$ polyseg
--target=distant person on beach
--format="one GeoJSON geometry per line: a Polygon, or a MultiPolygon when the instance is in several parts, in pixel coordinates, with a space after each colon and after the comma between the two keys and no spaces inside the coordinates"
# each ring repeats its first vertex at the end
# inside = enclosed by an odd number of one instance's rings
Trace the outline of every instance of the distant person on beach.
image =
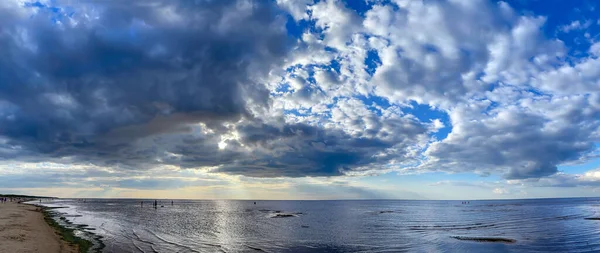
{"type": "Polygon", "coordinates": [[[141,207],[143,207],[143,201],[141,201],[141,207]]]}
{"type": "Polygon", "coordinates": [[[174,203],[172,200],[171,203],[172,207],[174,203]]]}
{"type": "Polygon", "coordinates": [[[154,208],[157,208],[158,203],[156,199],[154,202],[154,208]]]}

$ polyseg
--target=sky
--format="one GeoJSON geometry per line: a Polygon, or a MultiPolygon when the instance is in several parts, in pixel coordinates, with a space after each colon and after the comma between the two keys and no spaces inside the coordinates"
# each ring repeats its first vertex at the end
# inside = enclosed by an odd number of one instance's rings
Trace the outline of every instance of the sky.
{"type": "Polygon", "coordinates": [[[486,199],[600,196],[600,19],[598,1],[526,0],[500,1],[482,0],[132,0],[0,0],[0,192],[83,198],[303,199],[486,199]]]}

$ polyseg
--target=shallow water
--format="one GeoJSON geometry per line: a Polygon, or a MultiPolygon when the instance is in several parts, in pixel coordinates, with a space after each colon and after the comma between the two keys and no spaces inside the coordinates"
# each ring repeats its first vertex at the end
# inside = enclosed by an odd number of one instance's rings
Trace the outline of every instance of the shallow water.
{"type": "Polygon", "coordinates": [[[150,200],[145,200],[144,207],[139,206],[142,200],[89,199],[85,202],[77,200],[58,200],[41,204],[65,207],[57,210],[70,221],[76,224],[88,224],[94,233],[103,237],[104,252],[343,252],[600,252],[600,220],[585,219],[600,217],[600,198],[575,199],[552,199],[485,201],[472,201],[468,204],[463,204],[459,201],[415,201],[393,200],[327,201],[257,201],[256,205],[251,201],[219,200],[175,200],[173,205],[168,200],[161,200],[158,208],[154,209],[150,200]]]}

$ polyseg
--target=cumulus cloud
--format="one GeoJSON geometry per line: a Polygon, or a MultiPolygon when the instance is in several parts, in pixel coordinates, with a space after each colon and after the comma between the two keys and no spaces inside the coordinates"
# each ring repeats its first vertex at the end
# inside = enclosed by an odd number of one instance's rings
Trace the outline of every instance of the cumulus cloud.
{"type": "Polygon", "coordinates": [[[493,107],[493,101],[486,100],[481,102],[453,110],[450,116],[453,126],[453,131],[446,139],[433,143],[425,153],[431,160],[422,165],[427,167],[452,171],[478,171],[482,173],[490,172],[503,173],[506,178],[510,179],[548,176],[557,172],[557,165],[569,161],[576,161],[581,155],[594,150],[593,140],[588,139],[594,136],[597,128],[596,116],[599,111],[593,109],[586,97],[552,98],[538,98],[534,99],[525,94],[520,94],[524,96],[519,104],[493,107]],[[588,115],[575,108],[591,108],[588,115]],[[486,113],[486,118],[480,115],[486,113]]]}
{"type": "MultiPolygon", "coordinates": [[[[546,18],[541,16],[520,16],[505,2],[493,3],[486,1],[408,1],[391,4],[374,3],[362,18],[350,12],[337,1],[323,1],[312,6],[313,15],[305,18],[315,21],[316,26],[323,29],[322,43],[336,50],[335,62],[340,67],[324,77],[322,68],[304,64],[299,67],[314,72],[315,85],[331,97],[340,97],[334,105],[318,112],[327,115],[328,125],[339,126],[349,133],[366,130],[347,123],[352,122],[352,116],[361,111],[352,106],[342,105],[354,113],[342,115],[336,105],[343,104],[344,97],[360,95],[381,97],[391,104],[402,106],[414,101],[441,109],[449,115],[452,131],[445,140],[432,141],[423,154],[424,160],[415,169],[429,171],[474,172],[484,175],[500,173],[507,179],[544,177],[557,173],[557,165],[577,161],[593,152],[597,129],[594,85],[581,80],[580,70],[568,70],[553,74],[560,69],[578,68],[592,71],[595,58],[594,47],[590,48],[590,57],[572,65],[565,60],[565,46],[560,40],[548,38],[542,33],[546,18]],[[380,61],[370,73],[362,71],[367,67],[368,52],[373,52],[380,61]],[[320,11],[335,7],[336,11],[328,16],[319,15],[320,11]],[[549,90],[549,94],[539,93],[538,89],[549,90]],[[581,113],[573,108],[587,108],[581,113]],[[357,25],[357,19],[362,19],[362,25],[357,25]],[[562,73],[572,73],[570,78],[562,73]],[[343,32],[334,29],[344,27],[343,32]],[[553,82],[558,84],[548,88],[553,82]]],[[[434,119],[434,130],[446,124],[438,119],[434,119]]],[[[322,107],[317,99],[306,107],[322,107]]],[[[284,108],[299,108],[288,103],[284,108]]],[[[593,82],[595,75],[585,74],[593,82]]],[[[369,126],[368,120],[358,126],[369,126]]],[[[315,54],[328,50],[316,50],[315,54]]]]}

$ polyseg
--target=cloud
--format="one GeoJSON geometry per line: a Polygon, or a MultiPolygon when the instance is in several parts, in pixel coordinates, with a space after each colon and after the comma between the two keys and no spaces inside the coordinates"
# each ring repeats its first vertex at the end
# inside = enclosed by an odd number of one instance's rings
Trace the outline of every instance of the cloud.
{"type": "Polygon", "coordinates": [[[513,184],[521,184],[534,187],[596,187],[600,187],[600,169],[593,169],[580,174],[569,174],[562,172],[557,173],[551,176],[540,178],[533,179],[519,180],[512,181],[513,184]]]}
{"type": "Polygon", "coordinates": [[[500,106],[493,107],[493,101],[483,101],[453,111],[450,115],[453,126],[453,132],[444,140],[432,143],[425,153],[431,159],[422,165],[425,168],[467,172],[471,171],[503,173],[507,179],[530,178],[537,178],[551,175],[557,172],[557,164],[578,160],[582,154],[592,152],[595,148],[589,137],[595,135],[597,125],[595,118],[598,111],[593,111],[588,115],[574,108],[590,108],[590,101],[583,97],[532,99],[525,96],[519,104],[504,107],[500,106]],[[480,117],[483,113],[487,117],[480,117]]]}
{"type": "MultiPolygon", "coordinates": [[[[0,65],[11,75],[3,75],[0,89],[2,156],[7,159],[32,162],[47,161],[115,167],[140,173],[158,166],[177,166],[183,168],[202,168],[216,172],[264,177],[337,176],[365,166],[384,167],[392,160],[415,160],[410,149],[427,130],[425,126],[413,118],[393,115],[381,117],[363,108],[365,120],[357,118],[350,120],[335,116],[337,127],[325,128],[300,122],[272,121],[282,116],[270,119],[272,98],[266,84],[275,69],[291,55],[294,44],[285,30],[283,13],[272,4],[253,1],[215,2],[157,1],[134,1],[126,5],[117,1],[77,3],[63,6],[40,3],[21,5],[14,4],[2,9],[5,19],[1,41],[11,56],[0,60],[0,65]],[[369,125],[364,135],[358,135],[365,121],[369,125]],[[351,133],[346,126],[355,128],[351,133]]],[[[289,76],[293,89],[282,97],[289,108],[306,108],[325,100],[326,92],[309,83],[307,74],[299,73],[289,76]]],[[[347,36],[343,24],[359,18],[335,2],[322,2],[312,7],[312,15],[321,19],[325,18],[322,8],[339,11],[339,16],[316,23],[333,36],[347,36]]],[[[336,83],[334,73],[319,76],[320,83],[336,83]]],[[[338,106],[334,114],[349,115],[350,111],[342,112],[338,106]]],[[[362,102],[353,100],[356,106],[362,106],[362,102]]],[[[333,38],[329,44],[340,40],[333,38]]]]}
{"type": "Polygon", "coordinates": [[[330,176],[343,175],[351,171],[360,170],[361,167],[371,167],[369,169],[384,168],[395,160],[408,161],[415,158],[409,151],[410,145],[414,145],[413,140],[414,136],[426,134],[426,130],[415,120],[399,118],[395,121],[384,122],[385,127],[373,130],[372,134],[358,135],[353,135],[341,130],[329,129],[323,129],[300,123],[275,126],[263,124],[256,124],[238,125],[237,130],[239,137],[239,143],[252,150],[252,155],[221,167],[216,171],[259,177],[273,177],[284,176],[291,177],[314,176],[330,176]],[[391,131],[387,134],[383,131],[391,131]],[[392,138],[391,133],[396,134],[392,138]]]}
{"type": "Polygon", "coordinates": [[[375,72],[372,83],[376,85],[375,93],[392,101],[402,103],[408,100],[448,108],[467,99],[491,88],[495,82],[502,81],[518,85],[526,82],[528,74],[538,68],[535,63],[528,60],[539,55],[553,55],[561,53],[561,43],[557,41],[547,41],[543,39],[539,28],[544,24],[545,19],[541,17],[517,16],[512,13],[509,7],[501,3],[497,5],[484,1],[461,3],[457,1],[413,1],[408,3],[398,11],[394,11],[394,6],[374,6],[366,15],[363,25],[373,36],[387,40],[387,45],[377,49],[382,64],[375,72]]]}
{"type": "Polygon", "coordinates": [[[509,191],[505,190],[507,189],[499,188],[495,188],[493,191],[494,194],[505,195],[505,194],[509,194],[509,191]]]}
{"type": "Polygon", "coordinates": [[[572,21],[570,24],[561,26],[560,25],[559,29],[561,32],[568,33],[572,31],[580,30],[584,30],[588,28],[592,23],[591,20],[588,20],[582,23],[581,21],[577,20],[576,21],[572,21]]]}
{"type": "Polygon", "coordinates": [[[431,185],[434,186],[451,186],[474,187],[491,190],[497,194],[511,194],[525,191],[527,189],[534,192],[537,189],[542,189],[552,188],[564,190],[568,188],[575,188],[592,189],[600,187],[600,169],[593,169],[579,174],[568,174],[564,172],[559,172],[549,176],[538,178],[517,179],[502,181],[483,181],[477,182],[455,181],[440,181],[431,185]]]}
{"type": "Polygon", "coordinates": [[[567,95],[589,93],[597,95],[599,90],[596,84],[600,74],[598,67],[600,63],[597,56],[600,56],[600,43],[594,43],[589,47],[588,52],[589,56],[580,58],[573,62],[564,62],[555,68],[549,69],[541,73],[532,80],[533,87],[552,94],[567,95]]]}
{"type": "Polygon", "coordinates": [[[430,184],[430,186],[449,186],[470,187],[474,187],[486,189],[490,189],[494,186],[489,183],[479,182],[454,181],[444,180],[445,181],[440,181],[430,184]]]}
{"type": "MultiPolygon", "coordinates": [[[[136,0],[132,1],[47,1],[37,2],[5,1],[0,4],[0,44],[5,52],[0,62],[0,158],[19,163],[49,162],[90,168],[67,172],[74,177],[92,178],[104,168],[123,174],[124,180],[97,181],[122,187],[165,188],[193,183],[172,178],[171,170],[198,170],[207,173],[269,178],[358,175],[376,174],[395,170],[410,174],[437,171],[501,175],[507,180],[531,180],[560,177],[558,166],[597,157],[594,144],[599,138],[600,95],[597,88],[599,44],[593,44],[576,58],[564,42],[545,33],[546,17],[515,10],[506,2],[478,1],[368,1],[364,10],[353,9],[342,1],[286,1],[194,1],[136,0]]],[[[588,24],[575,22],[568,27],[570,33],[588,24]]]]}
{"type": "Polygon", "coordinates": [[[10,4],[2,9],[2,34],[0,41],[8,55],[0,60],[0,67],[8,74],[1,77],[0,96],[1,105],[0,134],[7,140],[4,147],[32,151],[52,157],[73,156],[94,160],[97,156],[109,156],[128,148],[137,140],[161,134],[191,131],[190,126],[200,122],[212,126],[246,117],[251,118],[250,106],[267,106],[270,97],[260,79],[283,58],[291,43],[283,27],[284,23],[277,9],[269,4],[250,1],[150,1],[131,1],[126,4],[116,1],[70,3],[62,7],[49,6],[40,3],[22,6],[10,4]],[[72,14],[61,15],[68,9],[72,14]]]}
{"type": "Polygon", "coordinates": [[[314,0],[276,0],[277,4],[288,11],[292,17],[296,20],[300,20],[306,18],[307,16],[308,5],[314,3],[314,0]]]}

